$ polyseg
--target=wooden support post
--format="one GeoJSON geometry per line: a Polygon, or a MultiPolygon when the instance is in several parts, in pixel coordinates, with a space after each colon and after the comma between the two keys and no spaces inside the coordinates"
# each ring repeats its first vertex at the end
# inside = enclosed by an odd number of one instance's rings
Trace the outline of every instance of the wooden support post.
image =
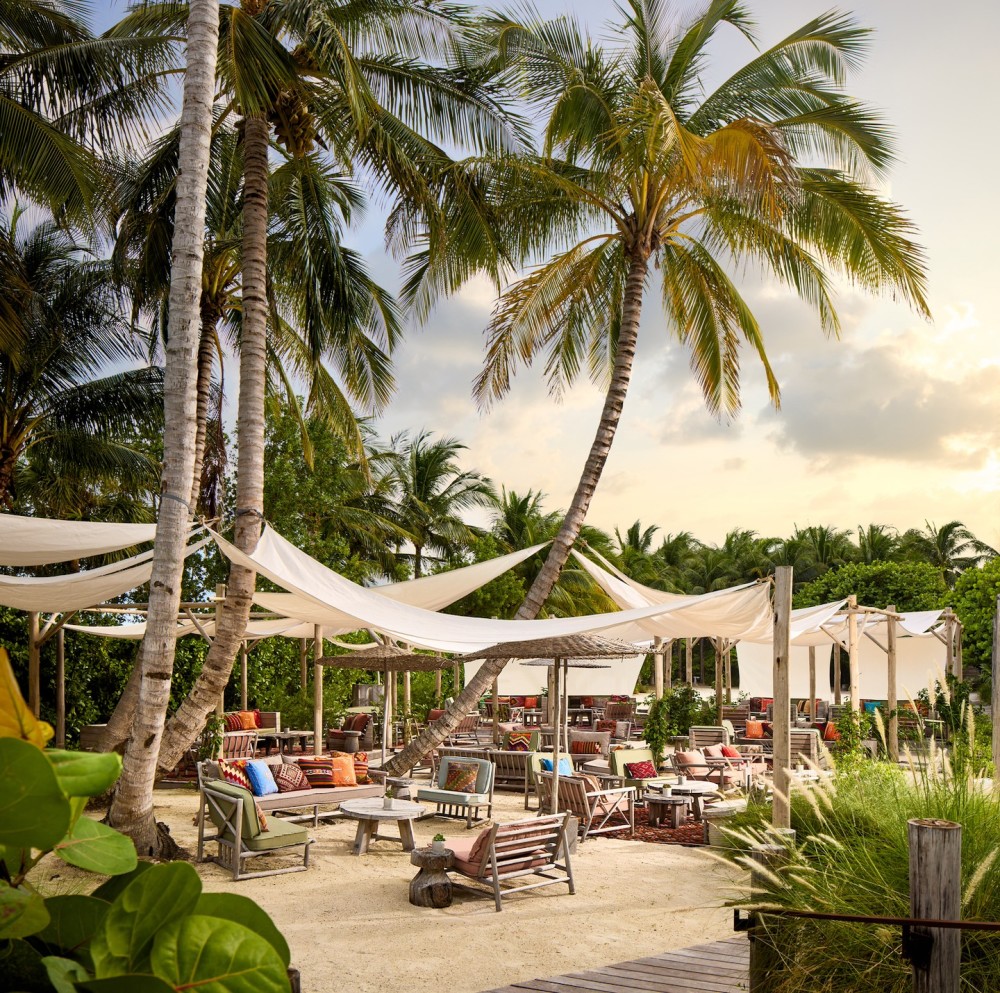
{"type": "Polygon", "coordinates": [[[658,699],[662,698],[664,690],[663,665],[663,643],[661,637],[657,636],[654,638],[653,653],[653,670],[654,696],[658,699]]]}
{"type": "Polygon", "coordinates": [[[887,707],[889,714],[886,732],[887,737],[886,744],[888,757],[891,762],[897,763],[899,759],[898,717],[897,712],[898,706],[897,683],[898,679],[897,658],[897,637],[895,611],[895,605],[889,605],[887,609],[890,613],[887,619],[887,707]]]}
{"type": "Polygon", "coordinates": [[[717,722],[721,722],[722,716],[723,697],[724,667],[722,660],[722,650],[723,638],[714,639],[715,653],[715,694],[716,716],[717,722]]]}
{"type": "MultiPolygon", "coordinates": [[[[555,681],[553,667],[546,668],[547,678],[547,693],[545,705],[545,713],[544,717],[545,721],[548,726],[554,726],[556,710],[554,691],[555,681]]],[[[558,744],[554,742],[554,747],[558,752],[558,744]]]]}
{"type": "Polygon", "coordinates": [[[314,755],[320,756],[323,752],[325,743],[323,731],[323,667],[318,663],[323,654],[323,630],[321,625],[314,625],[313,652],[314,708],[314,732],[313,747],[314,755]]]}
{"type": "Polygon", "coordinates": [[[399,683],[397,671],[393,671],[387,674],[387,689],[389,694],[390,704],[390,713],[389,720],[390,734],[389,741],[390,747],[396,744],[395,733],[395,723],[397,722],[400,711],[399,690],[399,683]]]}
{"type": "Polygon", "coordinates": [[[554,815],[558,813],[559,765],[559,758],[562,750],[560,743],[560,720],[562,708],[561,702],[562,688],[562,674],[560,670],[560,659],[553,659],[553,665],[549,671],[552,673],[552,686],[551,693],[554,697],[553,710],[554,717],[553,722],[553,775],[551,795],[551,807],[549,813],[554,815]]]}
{"type": "Polygon", "coordinates": [[[685,677],[684,681],[689,685],[693,685],[693,639],[687,638],[685,641],[685,677]]]}
{"type": "Polygon", "coordinates": [[[852,594],[848,599],[848,646],[850,669],[850,700],[852,711],[859,712],[861,707],[860,694],[860,666],[858,632],[857,598],[852,594]]]}
{"type": "Polygon", "coordinates": [[[65,676],[65,655],[64,628],[59,628],[57,635],[56,697],[56,719],[55,740],[57,748],[65,748],[66,740],[65,676]]]}
{"type": "Polygon", "coordinates": [[[402,682],[403,696],[403,710],[404,720],[409,719],[412,712],[412,673],[407,670],[403,672],[402,682]]]}
{"type": "Polygon", "coordinates": [[[808,710],[811,723],[815,723],[817,718],[816,711],[816,650],[815,646],[810,646],[808,650],[809,670],[809,697],[808,710]]]}
{"type": "Polygon", "coordinates": [[[841,646],[838,642],[833,644],[833,674],[834,704],[838,706],[842,704],[842,681],[841,658],[841,646]]]}
{"type": "MultiPolygon", "coordinates": [[[[442,700],[442,671],[439,667],[434,674],[434,701],[435,707],[439,707],[442,700]]],[[[436,653],[436,658],[440,661],[442,657],[440,653],[436,653]]]]}
{"type": "Polygon", "coordinates": [[[723,642],[724,649],[724,666],[725,704],[732,705],[732,647],[728,639],[723,642]]]}
{"type": "MultiPolygon", "coordinates": [[[[227,588],[225,583],[216,585],[215,592],[214,611],[215,629],[217,634],[221,616],[222,607],[227,595],[227,588]]],[[[216,715],[221,718],[223,716],[225,708],[225,690],[224,688],[216,705],[216,715]]]]}
{"type": "Polygon", "coordinates": [[[492,737],[494,745],[498,746],[500,742],[499,719],[499,690],[498,679],[493,679],[491,696],[492,712],[492,737]]]}
{"type": "Polygon", "coordinates": [[[954,616],[950,607],[944,611],[945,632],[944,636],[945,650],[945,655],[944,672],[947,674],[956,675],[954,669],[954,654],[953,650],[954,640],[954,616]]]}
{"type": "Polygon", "coordinates": [[[775,571],[773,630],[773,776],[774,792],[772,810],[772,824],[779,829],[791,827],[789,798],[790,788],[789,776],[790,754],[790,619],[793,583],[793,569],[788,566],[778,566],[775,571]]]}
{"type": "Polygon", "coordinates": [[[992,725],[992,756],[995,769],[1000,770],[1000,594],[996,600],[993,624],[992,662],[992,683],[991,712],[993,716],[992,725]]]}
{"type": "Polygon", "coordinates": [[[300,681],[302,692],[306,690],[308,683],[308,639],[302,638],[300,641],[300,681]]]}
{"type": "Polygon", "coordinates": [[[452,693],[453,697],[457,697],[461,689],[462,665],[456,663],[453,667],[453,684],[452,693]]]}
{"type": "MultiPolygon", "coordinates": [[[[913,819],[908,821],[909,855],[910,911],[912,918],[943,920],[959,920],[961,916],[961,824],[935,819],[913,819]]],[[[961,936],[960,929],[917,926],[911,926],[910,934],[913,993],[958,993],[960,982],[961,936]]]]}
{"type": "Polygon", "coordinates": [[[39,614],[35,611],[28,613],[29,625],[29,656],[28,679],[28,699],[29,707],[36,718],[40,713],[40,671],[39,614]]]}
{"type": "Polygon", "coordinates": [[[664,643],[661,659],[663,667],[663,676],[664,690],[672,689],[673,655],[673,639],[667,639],[664,643]]]}
{"type": "Polygon", "coordinates": [[[248,710],[248,652],[246,640],[240,644],[240,690],[241,710],[245,711],[248,710]]]}
{"type": "MultiPolygon", "coordinates": [[[[782,962],[780,934],[783,924],[782,918],[771,916],[765,925],[757,915],[750,931],[749,993],[768,993],[776,987],[782,962]]],[[[761,879],[766,875],[772,873],[788,860],[789,851],[786,846],[779,844],[756,845],[751,851],[751,859],[760,869],[751,869],[751,896],[767,902],[767,890],[761,879]]]]}

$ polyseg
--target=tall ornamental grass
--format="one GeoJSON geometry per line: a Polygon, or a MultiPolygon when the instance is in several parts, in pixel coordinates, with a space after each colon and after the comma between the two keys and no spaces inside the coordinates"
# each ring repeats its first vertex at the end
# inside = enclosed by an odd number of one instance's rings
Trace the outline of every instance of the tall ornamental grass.
{"type": "MultiPolygon", "coordinates": [[[[963,715],[964,731],[947,755],[932,743],[923,760],[901,768],[853,755],[839,757],[833,775],[807,787],[794,789],[791,797],[792,825],[797,834],[786,865],[764,875],[762,889],[738,905],[759,910],[779,908],[840,914],[904,917],[909,915],[908,846],[907,823],[911,818],[938,818],[962,824],[962,920],[1000,922],[1000,796],[982,775],[987,765],[973,763],[977,755],[975,718],[968,708],[963,715]]],[[[767,916],[763,920],[779,951],[784,968],[773,989],[775,993],[856,993],[860,991],[907,993],[911,990],[910,964],[902,958],[900,927],[767,916]]],[[[962,993],[995,993],[1000,987],[1000,933],[962,931],[962,993]]],[[[776,836],[769,830],[770,804],[758,802],[729,823],[726,855],[749,869],[753,864],[747,850],[757,843],[775,844],[776,836]]]]}

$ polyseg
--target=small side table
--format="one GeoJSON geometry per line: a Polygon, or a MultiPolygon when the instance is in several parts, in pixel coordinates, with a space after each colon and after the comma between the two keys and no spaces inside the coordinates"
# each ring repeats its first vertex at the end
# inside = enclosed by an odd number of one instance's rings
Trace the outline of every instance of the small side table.
{"type": "Polygon", "coordinates": [[[446,871],[453,863],[453,853],[448,848],[439,853],[428,847],[412,850],[410,857],[411,864],[419,867],[419,871],[409,884],[409,902],[416,906],[439,908],[451,906],[453,895],[452,882],[446,871]]]}
{"type": "Polygon", "coordinates": [[[646,802],[648,813],[648,824],[653,827],[659,827],[662,821],[667,821],[670,827],[675,829],[680,828],[686,818],[690,802],[688,797],[682,796],[667,796],[647,793],[644,798],[646,802]]]}

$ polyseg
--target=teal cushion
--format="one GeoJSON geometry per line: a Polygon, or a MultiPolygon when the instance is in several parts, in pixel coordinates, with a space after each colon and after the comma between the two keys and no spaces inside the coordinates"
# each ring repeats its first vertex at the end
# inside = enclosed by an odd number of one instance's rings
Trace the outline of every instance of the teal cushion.
{"type": "MultiPolygon", "coordinates": [[[[570,760],[566,758],[560,758],[558,766],[559,776],[570,776],[575,774],[570,760]]],[[[549,758],[543,758],[541,761],[541,767],[542,771],[550,772],[553,771],[553,761],[549,758]]]]}

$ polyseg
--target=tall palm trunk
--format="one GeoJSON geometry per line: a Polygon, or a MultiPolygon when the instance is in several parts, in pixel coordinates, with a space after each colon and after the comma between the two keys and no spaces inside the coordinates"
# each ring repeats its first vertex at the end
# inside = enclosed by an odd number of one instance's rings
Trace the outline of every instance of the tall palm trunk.
{"type": "MultiPolygon", "coordinates": [[[[515,616],[519,619],[532,619],[536,617],[555,584],[584,522],[593,496],[607,460],[622,412],[635,356],[644,287],[648,266],[648,255],[642,251],[633,258],[628,274],[623,302],[622,321],[611,381],[606,395],[598,428],[573,499],[544,564],[515,616]]],[[[385,765],[390,775],[399,775],[440,744],[476,704],[507,664],[507,660],[488,660],[484,663],[439,720],[423,732],[385,765]]]]}
{"type": "Polygon", "coordinates": [[[164,387],[164,460],[146,629],[137,664],[140,674],[136,720],[124,754],[123,769],[109,814],[110,823],[132,838],[140,854],[158,854],[161,848],[153,811],[153,791],[157,759],[170,693],[176,638],[176,618],[179,607],[194,458],[195,422],[197,401],[194,371],[198,344],[205,214],[219,22],[218,0],[190,0],[188,20],[187,66],[184,83],[169,304],[170,311],[164,387]]]}
{"type": "MultiPolygon", "coordinates": [[[[263,510],[265,417],[264,409],[267,315],[266,281],[267,275],[268,172],[269,126],[264,115],[251,115],[244,120],[243,319],[240,342],[240,385],[238,405],[238,426],[237,503],[234,544],[243,551],[253,552],[260,535],[263,510]]],[[[160,747],[159,765],[171,769],[201,731],[209,714],[216,706],[227,685],[240,644],[244,638],[255,587],[256,572],[233,563],[230,570],[225,603],[221,611],[215,636],[201,671],[191,691],[171,719],[160,747]]]]}

